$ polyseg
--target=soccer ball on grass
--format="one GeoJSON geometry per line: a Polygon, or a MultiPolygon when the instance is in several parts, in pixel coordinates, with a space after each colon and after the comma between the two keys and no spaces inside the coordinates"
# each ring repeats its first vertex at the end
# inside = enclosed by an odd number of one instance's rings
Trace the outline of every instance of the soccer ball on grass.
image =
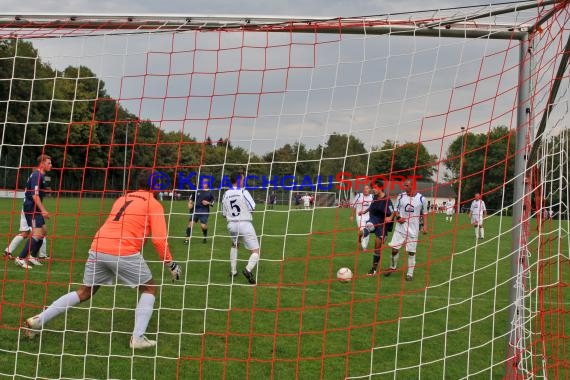
{"type": "Polygon", "coordinates": [[[337,279],[341,282],[349,282],[352,280],[353,274],[352,272],[349,268],[345,267],[341,267],[337,272],[337,279]]]}

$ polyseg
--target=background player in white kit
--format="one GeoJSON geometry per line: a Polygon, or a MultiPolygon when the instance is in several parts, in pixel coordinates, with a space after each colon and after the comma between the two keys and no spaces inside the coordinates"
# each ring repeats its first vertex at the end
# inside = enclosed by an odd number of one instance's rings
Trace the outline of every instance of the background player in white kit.
{"type": "Polygon", "coordinates": [[[471,222],[475,229],[476,239],[484,239],[484,228],[483,223],[484,219],[487,215],[487,212],[485,202],[481,198],[480,193],[477,193],[472,203],[469,211],[469,215],[471,222]]]}
{"type": "Polygon", "coordinates": [[[451,222],[453,221],[453,216],[455,212],[455,200],[452,198],[450,196],[446,203],[445,208],[446,206],[446,221],[451,222]]]}
{"type": "Polygon", "coordinates": [[[390,217],[386,218],[387,222],[392,221],[396,222],[394,232],[389,245],[392,249],[391,265],[384,275],[389,276],[397,267],[399,256],[399,249],[404,245],[408,256],[408,267],[406,277],[406,281],[412,281],[414,272],[416,259],[415,257],[420,227],[420,219],[423,215],[423,220],[422,233],[427,234],[427,203],[425,199],[421,194],[416,192],[411,179],[406,179],[403,185],[405,191],[398,196],[395,207],[395,210],[390,217]]]}
{"type": "Polygon", "coordinates": [[[231,277],[237,275],[238,242],[240,237],[246,248],[251,252],[248,263],[242,272],[250,284],[257,284],[253,273],[252,273],[259,260],[260,254],[260,248],[255,230],[252,224],[252,212],[255,208],[255,203],[248,190],[243,188],[243,182],[244,176],[240,174],[232,174],[230,177],[232,187],[226,191],[222,199],[222,215],[227,219],[228,223],[227,227],[232,241],[232,247],[230,250],[230,255],[231,277]]]}
{"type": "Polygon", "coordinates": [[[311,197],[307,192],[305,195],[301,197],[302,202],[303,200],[304,209],[310,209],[311,207],[311,197]]]}
{"type": "Polygon", "coordinates": [[[356,214],[356,223],[358,230],[358,239],[364,249],[366,249],[368,244],[369,236],[368,236],[362,240],[363,231],[369,218],[368,214],[368,210],[373,199],[373,195],[371,193],[371,189],[370,185],[365,185],[363,188],[363,192],[356,195],[351,205],[352,209],[350,217],[350,221],[354,220],[354,214],[356,214]]]}

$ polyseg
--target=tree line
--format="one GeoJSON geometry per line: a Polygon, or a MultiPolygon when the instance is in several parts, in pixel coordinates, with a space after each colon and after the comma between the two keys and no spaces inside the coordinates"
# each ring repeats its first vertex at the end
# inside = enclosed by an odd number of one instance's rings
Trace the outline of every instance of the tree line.
{"type": "MultiPolygon", "coordinates": [[[[3,187],[9,189],[22,188],[37,156],[42,153],[52,156],[54,164],[52,187],[56,190],[70,192],[95,191],[122,191],[125,179],[125,168],[154,168],[175,177],[178,171],[193,171],[217,177],[233,171],[238,167],[247,168],[248,173],[268,176],[334,174],[342,170],[357,174],[414,175],[426,180],[432,180],[441,159],[430,153],[422,143],[412,142],[400,144],[388,139],[368,149],[357,136],[337,133],[330,135],[323,145],[309,147],[301,142],[286,144],[269,153],[250,152],[239,146],[233,146],[227,137],[214,136],[201,141],[182,131],[164,131],[148,120],[142,120],[125,108],[107,92],[104,82],[97,77],[90,68],[69,66],[63,70],[56,70],[43,60],[30,42],[12,39],[0,40],[0,166],[4,167],[3,187]]],[[[512,176],[514,168],[514,132],[500,125],[482,134],[467,133],[456,138],[451,144],[443,161],[450,174],[448,179],[457,191],[459,171],[463,171],[462,199],[471,198],[475,192],[484,192],[489,207],[511,202],[507,198],[512,197],[509,183],[502,189],[512,176]]]]}

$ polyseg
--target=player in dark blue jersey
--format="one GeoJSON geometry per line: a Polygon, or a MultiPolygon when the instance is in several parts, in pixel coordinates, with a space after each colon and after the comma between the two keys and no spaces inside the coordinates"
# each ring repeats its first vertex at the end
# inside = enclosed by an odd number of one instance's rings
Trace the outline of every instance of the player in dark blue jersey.
{"type": "Polygon", "coordinates": [[[43,244],[43,240],[46,233],[45,220],[49,218],[49,213],[43,204],[43,200],[46,186],[45,181],[45,174],[51,170],[52,166],[51,157],[43,154],[38,157],[38,166],[31,174],[26,184],[25,194],[22,209],[28,225],[31,229],[31,235],[27,244],[26,243],[19,256],[15,261],[17,265],[25,269],[31,269],[30,263],[34,265],[43,265],[37,259],[39,250],[43,244]]]}
{"type": "Polygon", "coordinates": [[[394,210],[392,202],[384,191],[384,184],[382,180],[376,179],[372,184],[372,189],[373,197],[368,210],[369,218],[363,231],[362,246],[366,248],[371,231],[374,232],[375,240],[372,267],[368,273],[369,277],[376,275],[381,256],[381,252],[382,246],[387,235],[391,231],[392,225],[384,220],[391,215],[394,210]]]}
{"type": "Polygon", "coordinates": [[[192,233],[192,229],[195,222],[199,222],[203,233],[203,243],[207,242],[208,227],[207,223],[209,218],[210,208],[214,203],[215,199],[211,191],[210,191],[208,182],[204,182],[202,188],[196,191],[195,198],[191,196],[188,203],[189,212],[190,216],[188,225],[186,231],[186,239],[184,240],[184,244],[189,244],[189,239],[192,233]]]}

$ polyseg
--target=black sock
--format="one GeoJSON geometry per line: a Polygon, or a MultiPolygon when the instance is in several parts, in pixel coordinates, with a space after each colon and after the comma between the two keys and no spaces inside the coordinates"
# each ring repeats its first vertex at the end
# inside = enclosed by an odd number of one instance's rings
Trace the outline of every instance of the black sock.
{"type": "Polygon", "coordinates": [[[39,251],[43,244],[43,238],[39,238],[41,239],[32,239],[32,245],[31,249],[30,254],[32,257],[37,258],[38,256],[39,251]]]}
{"type": "Polygon", "coordinates": [[[187,227],[186,232],[186,237],[190,237],[191,235],[191,228],[189,227],[187,227]]]}
{"type": "Polygon", "coordinates": [[[373,268],[377,268],[380,260],[380,255],[373,254],[373,268]]]}
{"type": "Polygon", "coordinates": [[[203,232],[203,236],[206,237],[207,237],[208,228],[207,230],[207,228],[202,230],[203,232]]]}
{"type": "Polygon", "coordinates": [[[26,258],[31,250],[32,240],[31,236],[30,238],[28,238],[23,247],[18,257],[20,259],[26,259],[26,258]]]}
{"type": "Polygon", "coordinates": [[[43,238],[41,239],[30,237],[26,243],[25,244],[19,256],[20,259],[24,259],[28,256],[28,252],[33,258],[37,257],[38,252],[43,243],[43,238]]]}

